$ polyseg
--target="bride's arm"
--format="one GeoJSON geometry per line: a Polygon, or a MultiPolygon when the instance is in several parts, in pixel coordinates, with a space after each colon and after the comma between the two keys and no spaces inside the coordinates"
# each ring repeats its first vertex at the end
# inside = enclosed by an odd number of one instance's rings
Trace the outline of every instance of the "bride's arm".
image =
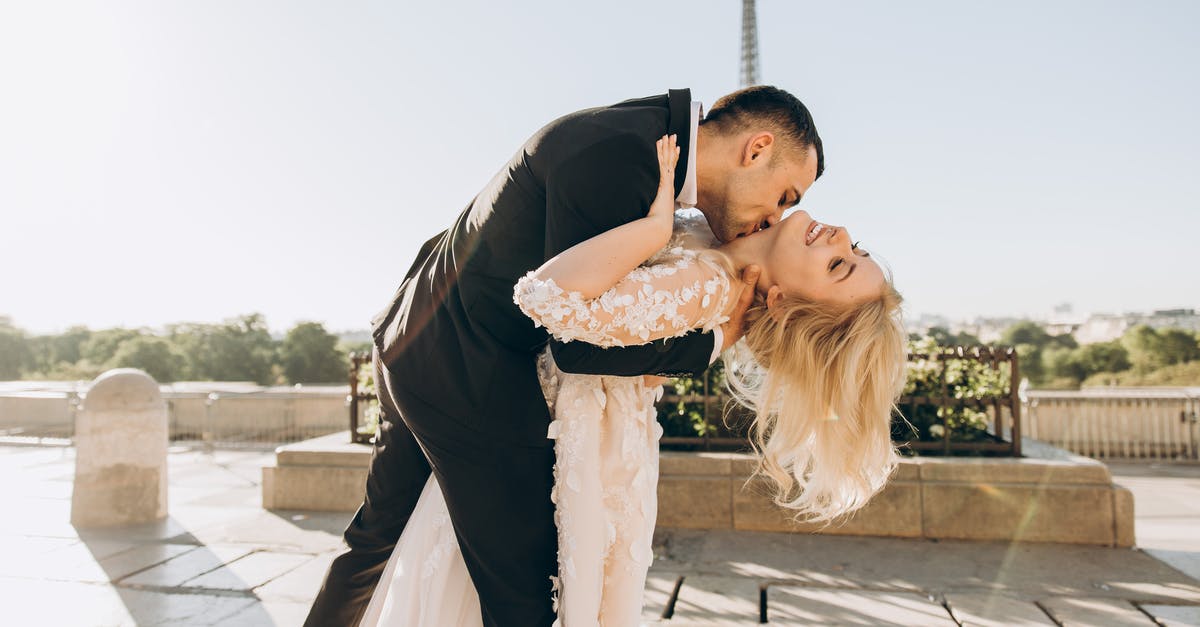
{"type": "Polygon", "coordinates": [[[635,268],[611,287],[596,297],[588,298],[579,291],[565,289],[553,279],[542,279],[533,271],[518,281],[514,293],[514,302],[539,326],[543,326],[557,339],[564,342],[579,340],[602,347],[625,346],[644,344],[663,338],[681,336],[695,329],[709,330],[727,321],[743,283],[732,283],[724,269],[708,259],[690,251],[683,251],[683,258],[676,261],[635,268]]]}
{"type": "Polygon", "coordinates": [[[675,166],[680,155],[674,136],[665,136],[657,142],[657,153],[660,170],[660,182],[657,193],[646,216],[601,233],[575,245],[547,261],[530,275],[541,281],[551,281],[564,290],[581,294],[585,300],[598,297],[666,245],[672,234],[674,212],[673,183],[675,166]]]}

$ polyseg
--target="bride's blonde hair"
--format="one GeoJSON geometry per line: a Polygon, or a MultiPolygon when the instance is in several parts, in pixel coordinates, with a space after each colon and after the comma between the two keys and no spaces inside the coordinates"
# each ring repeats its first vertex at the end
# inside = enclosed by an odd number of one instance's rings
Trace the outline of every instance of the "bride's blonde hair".
{"type": "MultiPolygon", "coordinates": [[[[769,312],[759,296],[746,313],[746,333],[742,341],[725,354],[726,378],[734,398],[755,413],[749,436],[759,462],[753,477],[764,476],[773,483],[775,504],[795,510],[797,520],[828,523],[863,506],[882,488],[898,464],[900,457],[890,438],[890,419],[906,380],[907,342],[901,316],[902,298],[894,286],[888,271],[879,297],[849,307],[820,302],[793,295],[786,296],[769,312]]],[[[713,249],[734,282],[739,278],[729,258],[713,249]]]]}

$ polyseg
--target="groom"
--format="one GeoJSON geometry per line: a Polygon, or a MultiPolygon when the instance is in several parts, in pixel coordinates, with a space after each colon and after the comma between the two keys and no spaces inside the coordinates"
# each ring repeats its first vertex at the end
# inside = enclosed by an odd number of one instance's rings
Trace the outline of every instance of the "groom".
{"type": "MultiPolygon", "coordinates": [[[[582,342],[558,343],[524,316],[512,301],[516,279],[576,243],[645,215],[656,193],[659,176],[654,142],[665,133],[677,134],[681,153],[675,177],[678,204],[701,209],[718,240],[728,241],[774,224],[786,208],[796,204],[824,167],[821,142],[806,107],[785,91],[760,85],[718,99],[704,119],[688,89],[571,113],[538,130],[459,215],[451,227],[424,244],[388,307],[372,319],[377,387],[382,413],[368,475],[365,500],[343,534],[349,548],[334,560],[305,624],[313,627],[356,625],[431,471],[437,475],[487,626],[539,626],[553,623],[550,576],[556,574],[556,538],[550,494],[554,453],[546,428],[551,420],[535,369],[535,356],[549,342],[557,365],[564,371],[591,374],[676,376],[699,373],[742,334],[741,318],[754,292],[747,288],[734,318],[720,329],[632,347],[602,349],[582,342]]],[[[758,275],[742,277],[752,286],[758,275]]]]}

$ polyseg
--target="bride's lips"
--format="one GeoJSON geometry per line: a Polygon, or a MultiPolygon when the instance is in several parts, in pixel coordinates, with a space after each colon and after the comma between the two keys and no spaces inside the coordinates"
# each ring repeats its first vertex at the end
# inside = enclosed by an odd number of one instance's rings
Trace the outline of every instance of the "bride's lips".
{"type": "Polygon", "coordinates": [[[815,220],[812,220],[806,230],[805,246],[809,246],[819,237],[827,233],[831,233],[836,230],[815,220]]]}

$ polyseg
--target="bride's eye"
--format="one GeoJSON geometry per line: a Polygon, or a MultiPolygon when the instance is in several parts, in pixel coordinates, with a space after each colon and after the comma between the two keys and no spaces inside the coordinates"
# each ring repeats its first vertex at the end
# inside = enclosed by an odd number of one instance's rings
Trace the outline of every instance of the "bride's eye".
{"type": "Polygon", "coordinates": [[[836,270],[839,265],[845,261],[841,258],[837,258],[831,265],[829,269],[831,271],[832,271],[836,270]]]}
{"type": "MultiPolygon", "coordinates": [[[[859,246],[859,241],[855,241],[852,246],[852,250],[856,251],[860,249],[859,246]]],[[[870,253],[868,252],[864,252],[863,257],[870,257],[870,253]]]]}

